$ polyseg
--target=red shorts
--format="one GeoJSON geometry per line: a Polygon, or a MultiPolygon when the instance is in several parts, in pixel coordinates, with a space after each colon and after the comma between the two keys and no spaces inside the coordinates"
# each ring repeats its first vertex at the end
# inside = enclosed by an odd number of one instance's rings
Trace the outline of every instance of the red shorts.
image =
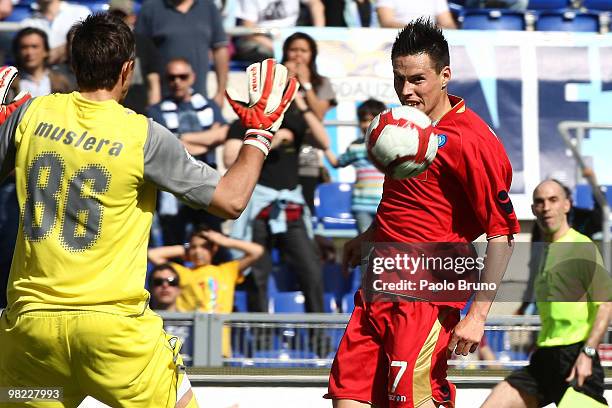
{"type": "Polygon", "coordinates": [[[460,319],[459,309],[419,301],[382,302],[365,302],[361,290],[355,294],[355,307],[333,363],[330,376],[328,392],[324,397],[330,399],[347,399],[373,404],[378,408],[389,407],[417,407],[431,398],[447,407],[454,407],[455,386],[446,379],[448,353],[447,348],[453,329],[460,319]]]}

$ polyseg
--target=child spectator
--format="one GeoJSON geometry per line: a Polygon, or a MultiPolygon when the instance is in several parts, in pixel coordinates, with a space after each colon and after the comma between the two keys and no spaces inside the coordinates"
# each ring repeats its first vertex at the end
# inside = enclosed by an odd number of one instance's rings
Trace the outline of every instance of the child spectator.
{"type": "MultiPolygon", "coordinates": [[[[161,264],[182,257],[192,265],[190,267],[171,262],[179,276],[181,293],[177,300],[177,306],[179,310],[187,311],[196,310],[208,313],[231,313],[233,309],[235,285],[240,283],[244,280],[243,271],[254,263],[263,253],[263,247],[255,243],[233,239],[202,225],[197,228],[191,235],[190,241],[186,248],[180,245],[151,248],[148,252],[149,260],[155,264],[161,264]],[[241,258],[214,266],[211,261],[220,247],[242,251],[245,255],[241,258]]],[[[223,329],[223,356],[231,356],[230,329],[223,329]]]]}
{"type": "Polygon", "coordinates": [[[352,165],[356,168],[356,181],[353,188],[352,207],[360,233],[365,231],[371,224],[382,195],[384,175],[375,168],[368,158],[365,142],[365,133],[371,121],[381,112],[386,109],[385,104],[375,99],[368,99],[358,107],[357,112],[361,137],[352,142],[345,153],[336,158],[333,152],[328,148],[325,152],[326,157],[331,165],[336,168],[352,165]]]}

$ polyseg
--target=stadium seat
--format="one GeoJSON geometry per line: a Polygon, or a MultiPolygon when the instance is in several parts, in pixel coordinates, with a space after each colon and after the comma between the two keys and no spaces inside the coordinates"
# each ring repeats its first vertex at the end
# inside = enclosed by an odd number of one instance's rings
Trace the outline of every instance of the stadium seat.
{"type": "Polygon", "coordinates": [[[352,313],[352,312],[354,308],[354,294],[349,293],[345,295],[344,295],[342,299],[342,312],[345,313],[352,313]]]}
{"type": "MultiPolygon", "coordinates": [[[[578,208],[588,209],[593,210],[595,203],[594,199],[590,185],[586,184],[578,184],[575,188],[574,197],[574,201],[573,205],[578,208]]],[[[602,190],[607,200],[608,204],[612,204],[612,185],[606,185],[602,186],[602,190]]]]}
{"type": "Polygon", "coordinates": [[[240,312],[240,313],[249,311],[248,310],[247,305],[247,295],[245,291],[235,291],[234,296],[234,311],[236,312],[240,312]]]}
{"type": "Polygon", "coordinates": [[[575,186],[574,199],[574,206],[578,208],[593,210],[594,206],[594,200],[592,194],[592,190],[589,184],[579,184],[575,186]]]}
{"type": "Polygon", "coordinates": [[[587,10],[600,11],[612,11],[612,1],[608,0],[583,0],[582,5],[582,7],[586,8],[587,10]]]}
{"type": "Polygon", "coordinates": [[[536,31],[560,31],[583,32],[599,32],[599,16],[594,13],[578,13],[571,11],[567,11],[565,12],[544,12],[539,15],[535,24],[536,31]]]}
{"type": "Polygon", "coordinates": [[[529,0],[527,9],[532,10],[560,10],[564,9],[568,7],[568,0],[529,0]]]}
{"type": "Polygon", "coordinates": [[[32,12],[31,8],[29,4],[18,4],[13,7],[13,12],[3,21],[10,22],[20,22],[26,18],[30,17],[32,12]]]}
{"type": "Polygon", "coordinates": [[[359,266],[355,267],[351,273],[351,282],[349,290],[349,293],[353,293],[360,288],[362,284],[361,268],[362,267],[359,266]]]}
{"type": "Polygon", "coordinates": [[[326,262],[323,266],[323,274],[324,292],[333,294],[338,303],[344,294],[350,291],[350,287],[351,281],[344,276],[341,269],[341,265],[337,263],[326,262]]]}
{"type": "Polygon", "coordinates": [[[269,305],[269,313],[305,313],[305,297],[301,291],[296,291],[294,292],[279,292],[270,296],[269,305]]]}
{"type": "Polygon", "coordinates": [[[357,233],[356,226],[356,222],[351,211],[352,184],[348,183],[343,183],[336,182],[320,184],[315,191],[315,214],[318,220],[317,232],[324,236],[339,237],[354,237],[357,233]]]}
{"type": "Polygon", "coordinates": [[[472,10],[466,11],[463,15],[463,19],[462,28],[470,30],[524,30],[526,25],[524,13],[514,11],[498,10],[494,9],[492,10],[484,9],[482,10],[472,10]]]}

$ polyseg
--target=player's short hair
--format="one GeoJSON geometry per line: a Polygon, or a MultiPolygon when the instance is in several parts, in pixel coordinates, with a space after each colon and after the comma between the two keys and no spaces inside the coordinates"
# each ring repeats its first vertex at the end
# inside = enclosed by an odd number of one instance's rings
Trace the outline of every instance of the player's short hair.
{"type": "Polygon", "coordinates": [[[449,47],[441,29],[436,26],[434,22],[428,18],[421,17],[407,24],[398,34],[392,47],[391,55],[391,59],[398,57],[410,55],[427,54],[433,62],[436,72],[440,73],[443,68],[450,65],[450,60],[449,47]]]}
{"type": "Polygon", "coordinates": [[[14,37],[12,43],[12,50],[18,67],[22,64],[19,52],[21,44],[22,39],[27,36],[32,35],[38,35],[42,40],[45,51],[49,52],[50,48],[48,38],[46,32],[38,28],[32,27],[26,27],[17,32],[14,37]]]}
{"type": "Polygon", "coordinates": [[[358,106],[357,111],[357,116],[360,120],[366,116],[370,115],[374,117],[386,109],[386,105],[382,102],[378,100],[373,98],[369,98],[358,106]]]}
{"type": "Polygon", "coordinates": [[[71,63],[80,90],[93,90],[102,89],[111,90],[117,82],[124,63],[135,58],[135,43],[134,36],[131,30],[122,20],[106,12],[92,14],[74,25],[75,29],[71,50],[71,63]]]}
{"type": "Polygon", "coordinates": [[[167,263],[163,263],[155,266],[151,271],[149,275],[149,287],[152,287],[152,284],[153,278],[156,272],[168,270],[176,277],[178,283],[179,282],[180,284],[180,277],[178,273],[174,267],[171,264],[167,263]]]}

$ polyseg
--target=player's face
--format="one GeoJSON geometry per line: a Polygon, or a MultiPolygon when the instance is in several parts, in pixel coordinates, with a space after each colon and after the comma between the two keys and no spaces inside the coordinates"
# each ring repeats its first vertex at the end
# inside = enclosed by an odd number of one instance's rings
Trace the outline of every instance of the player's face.
{"type": "Polygon", "coordinates": [[[175,273],[169,270],[159,270],[161,271],[156,271],[152,278],[152,285],[151,290],[153,298],[158,305],[164,305],[169,306],[174,304],[180,292],[179,285],[178,287],[179,281],[175,273]]]}
{"type": "Polygon", "coordinates": [[[365,135],[368,128],[371,122],[374,118],[375,116],[371,114],[367,114],[360,118],[359,119],[359,127],[362,133],[362,135],[365,135]]]}
{"type": "Polygon", "coordinates": [[[189,259],[196,267],[208,265],[212,264],[212,259],[216,250],[216,245],[209,241],[199,236],[195,236],[191,239],[188,250],[188,255],[189,259]]]}
{"type": "Polygon", "coordinates": [[[569,226],[567,220],[567,215],[570,210],[571,206],[569,199],[565,195],[565,193],[558,183],[551,181],[545,181],[536,188],[533,195],[532,211],[541,230],[547,235],[552,235],[556,238],[555,234],[564,232],[569,226]]]}
{"type": "Polygon", "coordinates": [[[292,41],[287,50],[287,60],[300,64],[310,64],[312,57],[312,52],[310,48],[309,44],[306,40],[302,39],[297,39],[292,41]]]}
{"type": "Polygon", "coordinates": [[[169,88],[173,98],[177,100],[187,100],[191,94],[191,88],[195,80],[195,75],[189,65],[181,61],[176,61],[168,64],[166,71],[166,80],[167,78],[169,88]]]}
{"type": "Polygon", "coordinates": [[[22,66],[26,71],[31,72],[36,69],[44,66],[46,58],[48,57],[48,52],[45,50],[43,38],[37,34],[31,34],[23,37],[20,42],[19,53],[22,66]]]}
{"type": "Polygon", "coordinates": [[[424,53],[414,55],[399,56],[393,59],[392,62],[394,77],[394,87],[397,95],[402,105],[412,106],[422,111],[433,119],[439,119],[446,112],[446,104],[448,100],[446,90],[446,85],[450,79],[450,67],[443,68],[440,73],[437,73],[429,55],[424,53]]]}

